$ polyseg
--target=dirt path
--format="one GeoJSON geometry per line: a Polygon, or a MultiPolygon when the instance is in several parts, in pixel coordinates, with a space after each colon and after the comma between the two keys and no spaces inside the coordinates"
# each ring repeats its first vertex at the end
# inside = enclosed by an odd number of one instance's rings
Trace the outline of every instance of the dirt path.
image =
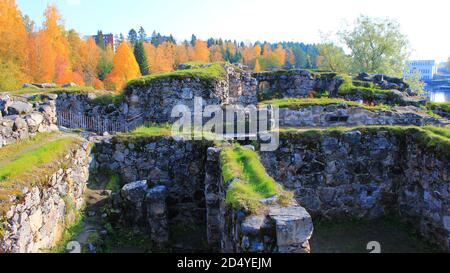
{"type": "Polygon", "coordinates": [[[96,236],[102,232],[103,228],[102,212],[101,210],[104,205],[108,202],[109,197],[109,193],[106,191],[104,189],[106,183],[102,183],[99,185],[94,182],[90,182],[85,193],[86,206],[85,215],[85,219],[82,232],[74,240],[81,244],[83,250],[87,252],[95,252],[95,248],[91,245],[92,237],[96,236]]]}

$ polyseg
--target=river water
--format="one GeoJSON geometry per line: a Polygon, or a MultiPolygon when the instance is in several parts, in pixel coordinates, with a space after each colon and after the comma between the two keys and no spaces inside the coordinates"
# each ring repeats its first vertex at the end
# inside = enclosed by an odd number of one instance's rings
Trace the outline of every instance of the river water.
{"type": "Polygon", "coordinates": [[[433,102],[440,102],[438,103],[445,102],[450,102],[450,92],[448,91],[429,91],[427,94],[427,96],[431,98],[429,99],[433,102]]]}

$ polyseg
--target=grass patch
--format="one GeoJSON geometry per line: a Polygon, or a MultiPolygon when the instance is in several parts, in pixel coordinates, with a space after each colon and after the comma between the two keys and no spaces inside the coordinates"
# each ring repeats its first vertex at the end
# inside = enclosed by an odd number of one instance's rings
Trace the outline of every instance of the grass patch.
{"type": "Polygon", "coordinates": [[[102,94],[93,100],[93,103],[105,106],[107,106],[111,104],[113,104],[117,106],[121,104],[124,100],[125,99],[125,95],[124,92],[115,93],[111,92],[106,93],[108,94],[102,94]]]}
{"type": "Polygon", "coordinates": [[[3,155],[7,154],[9,158],[6,161],[3,157],[0,166],[0,214],[8,209],[11,202],[9,196],[23,197],[22,189],[26,187],[30,187],[46,181],[51,174],[64,167],[61,164],[67,154],[69,149],[75,145],[80,143],[80,140],[74,137],[63,137],[58,139],[45,142],[43,138],[47,135],[40,135],[31,141],[21,142],[5,147],[5,150],[1,149],[0,154],[3,155]],[[15,155],[14,147],[23,152],[15,155]],[[12,156],[9,152],[13,152],[12,156]]]}
{"type": "Polygon", "coordinates": [[[118,174],[111,174],[109,178],[107,185],[106,183],[105,189],[110,191],[114,193],[115,193],[119,192],[120,188],[120,179],[118,174]]]}
{"type": "Polygon", "coordinates": [[[201,68],[195,67],[188,69],[174,71],[172,72],[157,74],[150,75],[135,79],[128,82],[126,88],[125,86],[125,91],[132,89],[132,88],[144,86],[148,85],[155,81],[165,80],[171,78],[176,79],[197,78],[202,81],[207,82],[226,79],[226,72],[224,68],[225,63],[221,62],[212,63],[212,64],[205,68],[201,68]]]}
{"type": "Polygon", "coordinates": [[[396,99],[395,93],[391,90],[385,90],[377,88],[373,85],[368,84],[364,84],[361,82],[356,81],[356,85],[350,76],[346,75],[338,75],[342,78],[343,82],[340,86],[338,90],[338,94],[342,96],[351,95],[359,95],[366,101],[372,101],[377,99],[377,97],[381,95],[384,96],[388,99],[396,99]]]}
{"type": "Polygon", "coordinates": [[[131,231],[126,229],[122,227],[118,228],[113,227],[110,223],[106,223],[104,227],[107,232],[107,236],[101,236],[97,233],[90,234],[88,239],[90,243],[96,246],[97,252],[102,253],[110,253],[121,249],[122,248],[130,248],[134,250],[138,250],[147,253],[151,253],[152,247],[151,240],[147,234],[142,234],[131,231]]]}
{"type": "Polygon", "coordinates": [[[46,252],[53,253],[65,253],[72,250],[66,248],[68,244],[68,243],[72,241],[83,231],[85,223],[85,216],[84,211],[79,211],[77,213],[75,222],[70,225],[65,227],[64,231],[60,240],[56,245],[56,246],[46,251],[46,252]]]}
{"type": "Polygon", "coordinates": [[[172,132],[171,131],[171,125],[169,124],[147,124],[149,125],[144,125],[139,127],[132,131],[127,133],[120,133],[115,136],[115,139],[119,140],[138,139],[154,137],[156,137],[171,136],[172,132]]]}
{"type": "Polygon", "coordinates": [[[221,163],[223,178],[226,183],[232,183],[227,190],[226,198],[226,202],[235,208],[243,208],[252,212],[257,212],[262,206],[261,200],[267,198],[277,196],[281,203],[285,203],[292,198],[293,194],[284,190],[281,185],[277,184],[275,180],[268,175],[256,152],[249,149],[245,149],[238,145],[224,148],[221,153],[221,163]],[[239,181],[232,181],[237,178],[239,181]]]}
{"type": "Polygon", "coordinates": [[[348,101],[343,99],[333,98],[328,98],[325,97],[321,98],[288,98],[269,100],[261,102],[260,104],[265,105],[269,104],[277,106],[281,108],[287,108],[295,110],[311,106],[326,106],[338,104],[344,104],[350,107],[361,107],[365,109],[373,111],[390,109],[391,107],[383,104],[376,106],[371,106],[364,104],[360,104],[356,102],[352,101],[348,101]]]}
{"type": "Polygon", "coordinates": [[[354,131],[358,130],[364,133],[373,133],[375,134],[380,131],[387,131],[400,137],[405,140],[408,137],[416,142],[424,150],[435,154],[444,158],[450,161],[450,128],[445,127],[427,126],[423,127],[411,126],[379,126],[376,125],[372,126],[344,127],[333,127],[321,129],[319,128],[311,130],[288,128],[283,128],[279,130],[281,137],[289,139],[296,138],[300,138],[304,141],[310,141],[313,143],[319,143],[324,136],[331,136],[340,137],[343,132],[354,131]]]}
{"type": "Polygon", "coordinates": [[[428,102],[426,107],[430,110],[435,110],[445,112],[450,114],[450,102],[438,103],[432,102],[428,102]]]}

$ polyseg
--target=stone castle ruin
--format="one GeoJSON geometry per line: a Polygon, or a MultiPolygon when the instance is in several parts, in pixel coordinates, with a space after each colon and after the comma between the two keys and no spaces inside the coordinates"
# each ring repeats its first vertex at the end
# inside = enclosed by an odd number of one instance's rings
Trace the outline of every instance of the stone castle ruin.
{"type": "Polygon", "coordinates": [[[91,93],[76,93],[40,94],[21,97],[5,94],[0,95],[0,147],[7,147],[36,133],[73,129],[84,129],[80,142],[69,151],[62,167],[47,178],[47,183],[24,189],[22,198],[0,199],[0,204],[8,204],[1,217],[0,252],[37,252],[55,246],[65,228],[74,222],[75,215],[83,206],[88,186],[117,176],[119,188],[105,191],[105,209],[100,214],[110,225],[143,234],[151,241],[152,249],[163,251],[196,251],[268,253],[310,253],[310,241],[314,234],[314,223],[317,218],[332,220],[351,219],[375,219],[390,216],[407,223],[426,239],[445,251],[450,251],[450,152],[447,138],[429,135],[430,130],[448,129],[450,121],[427,110],[425,101],[417,97],[403,80],[380,75],[363,74],[353,78],[327,72],[300,70],[252,73],[230,64],[213,64],[160,76],[152,76],[131,81],[121,96],[115,98],[91,93]],[[201,97],[206,104],[223,105],[233,104],[266,106],[280,102],[280,146],[276,151],[258,152],[258,141],[235,140],[220,144],[206,140],[199,141],[176,139],[163,132],[147,135],[132,132],[141,125],[157,126],[173,122],[170,111],[179,103],[193,108],[194,97],[201,97]],[[230,202],[233,188],[252,182],[245,172],[254,172],[256,177],[262,173],[275,189],[276,194],[255,200],[238,199],[235,204],[230,202]],[[236,165],[224,157],[225,150],[236,145],[244,161],[236,165]],[[194,233],[205,239],[205,245],[193,246],[192,238],[194,233]],[[312,103],[312,96],[328,97],[329,102],[312,103]],[[237,171],[230,176],[225,166],[234,166],[237,171]],[[245,166],[245,160],[256,160],[255,164],[245,166]],[[346,127],[342,129],[330,129],[338,126],[346,127]]]}

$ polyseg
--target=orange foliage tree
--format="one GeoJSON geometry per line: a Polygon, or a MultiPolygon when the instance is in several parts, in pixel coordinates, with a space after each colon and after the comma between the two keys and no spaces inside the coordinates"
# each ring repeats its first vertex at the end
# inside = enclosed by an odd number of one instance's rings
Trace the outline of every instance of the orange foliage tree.
{"type": "Polygon", "coordinates": [[[280,43],[276,49],[274,53],[275,53],[277,59],[280,67],[283,67],[285,65],[286,61],[286,52],[283,47],[281,43],[280,43]]]}
{"type": "Polygon", "coordinates": [[[201,40],[197,40],[195,44],[194,51],[194,61],[205,62],[209,62],[209,57],[210,53],[208,48],[207,43],[201,40]]]}
{"type": "Polygon", "coordinates": [[[118,48],[113,63],[113,68],[110,74],[106,77],[105,82],[105,86],[109,89],[117,91],[121,90],[123,88],[127,81],[141,76],[139,66],[136,60],[132,50],[126,42],[122,42],[118,48]]]}
{"type": "Polygon", "coordinates": [[[214,62],[223,61],[222,50],[220,46],[216,45],[212,45],[210,49],[210,58],[211,62],[214,62]]]}
{"type": "Polygon", "coordinates": [[[0,88],[5,89],[14,89],[20,86],[22,82],[28,79],[28,35],[22,20],[21,14],[16,5],[16,0],[0,0],[0,81],[0,88]]]}

